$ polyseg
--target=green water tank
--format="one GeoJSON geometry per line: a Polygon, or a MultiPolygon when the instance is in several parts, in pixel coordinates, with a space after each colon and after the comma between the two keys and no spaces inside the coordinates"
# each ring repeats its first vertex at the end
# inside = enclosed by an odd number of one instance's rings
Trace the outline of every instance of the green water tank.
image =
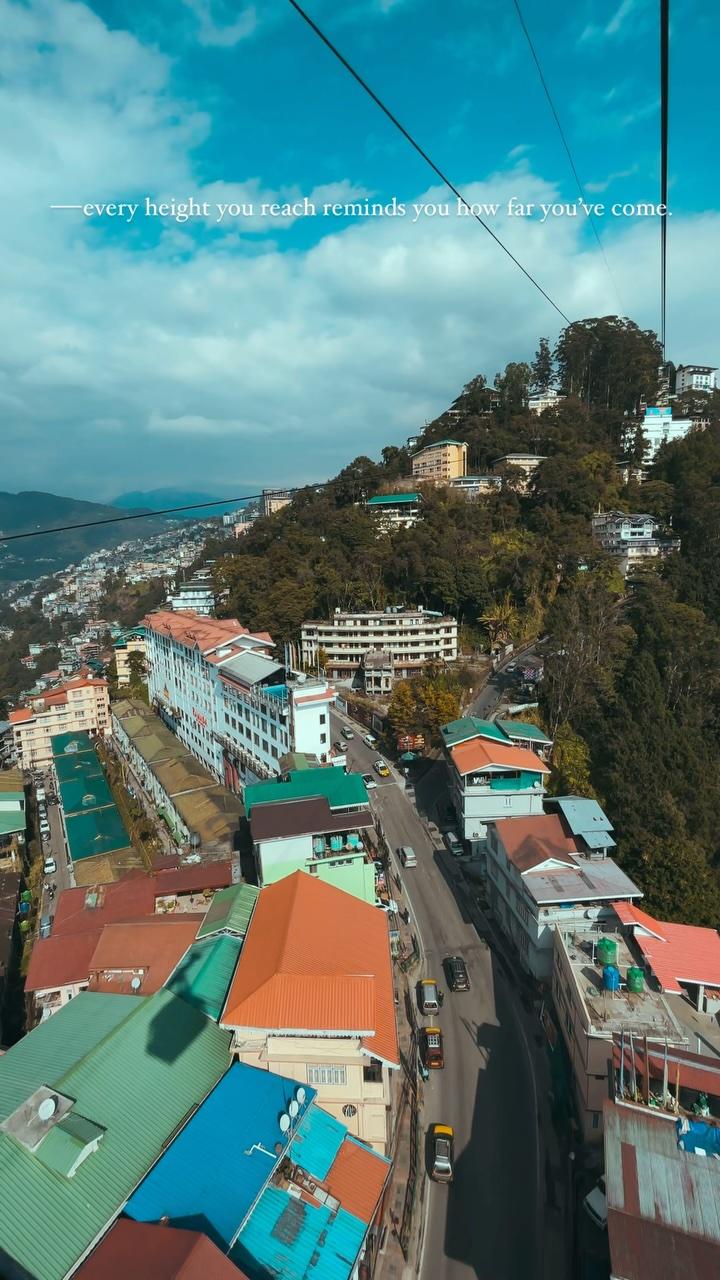
{"type": "Polygon", "coordinates": [[[598,962],[602,967],[616,963],[617,951],[617,943],[611,939],[602,937],[598,942],[596,948],[596,954],[598,962]]]}
{"type": "Polygon", "coordinates": [[[19,926],[20,932],[25,935],[30,929],[30,921],[25,918],[20,921],[19,926]]]}
{"type": "Polygon", "coordinates": [[[630,993],[641,994],[644,989],[644,973],[641,968],[632,966],[628,969],[627,976],[627,988],[630,993]]]}
{"type": "Polygon", "coordinates": [[[24,890],[21,895],[21,902],[32,903],[32,894],[30,890],[24,890]]]}

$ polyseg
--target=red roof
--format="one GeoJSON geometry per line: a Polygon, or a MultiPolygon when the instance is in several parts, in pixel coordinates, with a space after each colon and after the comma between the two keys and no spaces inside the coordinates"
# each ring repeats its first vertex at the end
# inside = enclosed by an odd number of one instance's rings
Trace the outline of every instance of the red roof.
{"type": "Polygon", "coordinates": [[[510,861],[522,873],[535,869],[551,859],[573,868],[578,865],[572,855],[577,853],[577,841],[566,835],[560,817],[554,814],[524,818],[520,817],[495,820],[494,827],[510,861]]]}
{"type": "Polygon", "coordinates": [[[110,884],[64,890],[60,893],[53,923],[53,936],[101,928],[108,924],[151,915],[155,909],[156,877],[132,875],[110,884]]]}
{"type": "Polygon", "coordinates": [[[720,936],[715,929],[659,921],[627,902],[614,902],[613,907],[620,921],[633,929],[634,937],[647,964],[657,979],[664,992],[683,994],[682,983],[701,984],[712,987],[720,987],[720,936]]]}
{"type": "Polygon", "coordinates": [[[84,1280],[126,1280],[130,1275],[135,1280],[247,1280],[246,1276],[203,1234],[166,1225],[141,1223],[122,1218],[117,1221],[77,1273],[84,1280]]]}
{"type": "Polygon", "coordinates": [[[221,1019],[223,1026],[326,1033],[332,1031],[348,1035],[372,1030],[363,1040],[364,1048],[372,1055],[394,1065],[399,1063],[392,970],[387,922],[383,912],[345,892],[300,870],[261,890],[221,1019]]]}
{"type": "Polygon", "coordinates": [[[27,708],[23,708],[13,711],[11,711],[9,717],[10,723],[13,724],[24,722],[33,718],[33,711],[27,708]]]}
{"type": "Polygon", "coordinates": [[[205,889],[218,889],[228,887],[232,884],[232,864],[228,860],[202,863],[192,866],[181,867],[176,870],[160,870],[154,879],[156,897],[186,893],[201,892],[205,889]]]}
{"type": "Polygon", "coordinates": [[[549,773],[549,768],[532,750],[512,745],[508,745],[481,737],[476,737],[460,743],[451,749],[450,755],[459,773],[463,776],[493,767],[537,773],[549,773]]]}
{"type": "Polygon", "coordinates": [[[25,990],[30,992],[52,990],[72,984],[88,981],[90,961],[102,931],[100,927],[83,932],[67,935],[53,935],[47,938],[40,938],[35,942],[30,959],[25,986],[25,990]]]}
{"type": "Polygon", "coordinates": [[[241,636],[252,635],[256,638],[273,643],[268,633],[252,633],[236,619],[213,619],[190,610],[184,611],[166,611],[160,610],[146,616],[143,621],[145,627],[160,635],[171,637],[180,643],[192,648],[198,647],[202,652],[228,645],[241,636]]]}
{"type": "Polygon", "coordinates": [[[377,1153],[348,1136],[342,1144],[324,1183],[331,1196],[338,1199],[343,1209],[366,1223],[371,1223],[392,1167],[390,1163],[379,1159],[377,1153]]]}
{"type": "Polygon", "coordinates": [[[151,995],[162,987],[194,940],[200,921],[204,918],[202,914],[186,913],[178,917],[153,916],[146,920],[105,926],[97,942],[89,964],[90,990],[129,993],[135,990],[142,995],[151,995]],[[141,970],[139,987],[133,988],[132,981],[137,970],[141,970]]]}

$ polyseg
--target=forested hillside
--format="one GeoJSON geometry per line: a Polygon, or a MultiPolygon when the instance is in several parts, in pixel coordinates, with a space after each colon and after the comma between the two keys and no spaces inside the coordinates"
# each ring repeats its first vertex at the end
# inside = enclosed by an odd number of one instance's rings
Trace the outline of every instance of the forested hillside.
{"type": "Polygon", "coordinates": [[[656,394],[660,353],[655,335],[612,317],[573,324],[561,336],[554,357],[542,341],[534,365],[510,364],[491,388],[481,374],[468,383],[451,408],[425,429],[420,443],[451,436],[469,443],[468,472],[485,473],[502,454],[527,450],[546,456],[525,496],[508,469],[501,491],[475,504],[445,489],[424,488],[424,518],[414,528],[378,537],[369,515],[357,504],[410,473],[409,452],[389,445],[378,463],[360,455],[323,490],[304,489],[282,513],[257,523],[238,549],[218,560],[219,585],[230,589],[225,611],[284,640],[296,640],[302,620],[342,607],[373,608],[404,601],[454,613],[463,624],[465,640],[485,645],[551,634],[540,713],[556,737],[559,787],[595,790],[615,824],[619,859],[644,887],[647,907],[668,918],[717,925],[720,915],[720,625],[720,394],[706,396],[703,410],[712,425],[662,450],[644,485],[624,485],[616,462],[622,457],[641,458],[643,441],[637,434],[623,447],[627,416],[656,394]],[[592,544],[590,520],[598,506],[650,512],[671,521],[683,541],[682,552],[630,590],[625,587],[612,560],[592,544]],[[544,388],[553,376],[568,399],[535,417],[526,408],[528,387],[544,388]]]}

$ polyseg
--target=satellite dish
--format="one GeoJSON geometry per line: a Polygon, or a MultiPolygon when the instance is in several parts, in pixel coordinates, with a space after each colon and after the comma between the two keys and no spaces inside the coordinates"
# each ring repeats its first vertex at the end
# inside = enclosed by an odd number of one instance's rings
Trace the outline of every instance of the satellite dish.
{"type": "Polygon", "coordinates": [[[299,1106],[297,1100],[292,1100],[289,1104],[288,1110],[291,1118],[294,1119],[297,1115],[299,1110],[299,1106]]]}
{"type": "Polygon", "coordinates": [[[57,1100],[53,1097],[49,1097],[42,1100],[38,1108],[38,1116],[41,1121],[46,1122],[53,1118],[57,1108],[57,1100]]]}
{"type": "Polygon", "coordinates": [[[131,981],[131,989],[134,991],[139,991],[141,984],[141,978],[137,976],[134,976],[131,981]]]}
{"type": "Polygon", "coordinates": [[[280,1129],[282,1133],[287,1133],[290,1128],[290,1117],[287,1113],[283,1113],[280,1117],[279,1124],[280,1129]]]}
{"type": "Polygon", "coordinates": [[[300,1106],[305,1102],[306,1096],[306,1091],[304,1087],[300,1086],[295,1090],[295,1097],[297,1101],[300,1106]]]}

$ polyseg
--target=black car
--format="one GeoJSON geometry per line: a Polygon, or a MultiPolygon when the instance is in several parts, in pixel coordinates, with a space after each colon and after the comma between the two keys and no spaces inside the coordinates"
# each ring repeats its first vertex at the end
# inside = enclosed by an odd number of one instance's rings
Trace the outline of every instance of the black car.
{"type": "Polygon", "coordinates": [[[452,956],[445,959],[444,963],[449,987],[453,992],[466,991],[470,990],[470,981],[467,967],[463,958],[458,956],[452,956]]]}

